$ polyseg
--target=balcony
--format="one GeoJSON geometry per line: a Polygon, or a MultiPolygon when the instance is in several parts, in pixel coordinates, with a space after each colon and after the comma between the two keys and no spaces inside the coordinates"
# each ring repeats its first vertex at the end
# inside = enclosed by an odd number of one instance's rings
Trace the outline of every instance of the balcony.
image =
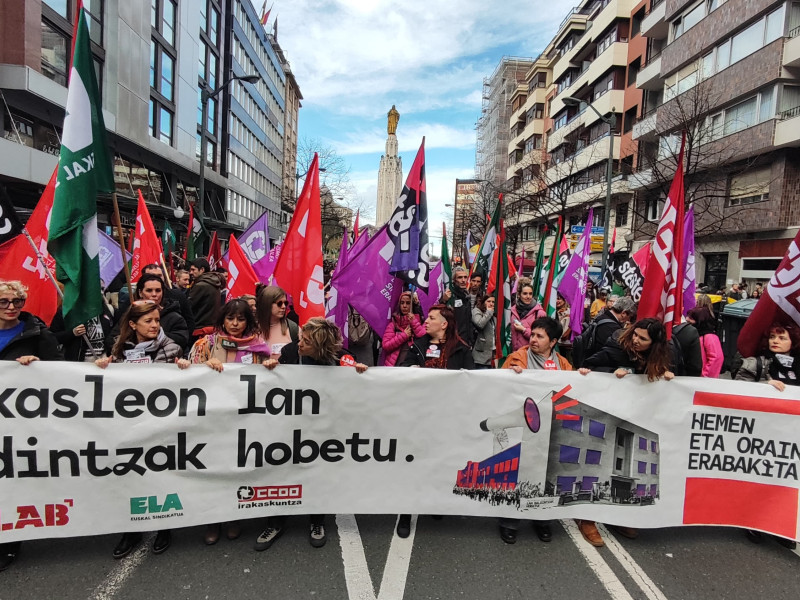
{"type": "MultiPolygon", "coordinates": [[[[576,93],[584,87],[594,83],[611,68],[616,66],[627,67],[627,43],[621,42],[615,42],[595,59],[586,70],[581,73],[573,82],[553,99],[551,109],[551,115],[555,115],[562,110],[563,106],[561,99],[566,96],[576,96],[576,93]]],[[[621,110],[623,106],[621,102],[618,106],[621,110]]]]}
{"type": "Polygon", "coordinates": [[[663,81],[661,77],[661,58],[660,53],[649,59],[645,65],[639,72],[636,79],[636,87],[640,89],[649,90],[657,90],[663,87],[663,81]]]}
{"type": "Polygon", "coordinates": [[[636,191],[648,188],[654,184],[655,180],[653,172],[651,168],[647,169],[642,169],[635,172],[628,177],[628,186],[631,191],[636,191]]]}
{"type": "Polygon", "coordinates": [[[649,38],[660,39],[667,39],[669,28],[669,24],[666,20],[666,2],[663,0],[654,0],[651,4],[650,10],[643,20],[641,26],[641,35],[649,38]]]}
{"type": "Polygon", "coordinates": [[[633,126],[632,137],[635,140],[650,141],[656,141],[658,137],[656,130],[657,116],[657,110],[653,110],[639,118],[633,126]]]}
{"type": "MultiPolygon", "coordinates": [[[[567,157],[561,162],[553,166],[547,170],[547,182],[556,182],[573,175],[593,165],[608,160],[610,136],[606,135],[593,141],[578,152],[572,155],[567,157]]],[[[620,137],[616,134],[614,141],[614,159],[618,160],[620,156],[620,137]]]]}
{"type": "Polygon", "coordinates": [[[783,60],[783,67],[800,67],[800,27],[796,27],[790,31],[784,45],[783,60]]]}
{"type": "Polygon", "coordinates": [[[800,146],[800,106],[780,113],[779,119],[776,123],[774,138],[774,144],[776,148],[789,147],[796,147],[800,146]]]}
{"type": "Polygon", "coordinates": [[[600,37],[613,22],[618,19],[630,19],[631,15],[631,9],[635,3],[630,0],[610,0],[607,5],[601,8],[598,13],[594,15],[591,24],[592,34],[591,39],[596,42],[600,37]]]}

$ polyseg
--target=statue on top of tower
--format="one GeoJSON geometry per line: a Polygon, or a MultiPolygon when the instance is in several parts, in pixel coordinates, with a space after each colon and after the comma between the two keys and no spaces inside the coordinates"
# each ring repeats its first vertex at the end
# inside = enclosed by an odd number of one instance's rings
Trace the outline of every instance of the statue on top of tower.
{"type": "Polygon", "coordinates": [[[396,134],[397,125],[400,118],[400,115],[396,108],[394,104],[391,109],[387,114],[388,120],[388,124],[387,128],[388,134],[392,135],[396,134]]]}

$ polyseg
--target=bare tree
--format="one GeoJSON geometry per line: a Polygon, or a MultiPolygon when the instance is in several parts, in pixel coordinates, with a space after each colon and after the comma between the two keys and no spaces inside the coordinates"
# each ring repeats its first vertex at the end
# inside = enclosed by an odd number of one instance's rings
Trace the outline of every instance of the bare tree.
{"type": "MultiPolygon", "coordinates": [[[[746,182],[747,176],[764,167],[763,153],[754,150],[746,135],[729,135],[753,124],[726,117],[725,123],[719,110],[723,94],[713,79],[705,79],[660,105],[657,110],[646,118],[655,119],[655,130],[661,134],[658,141],[639,140],[636,177],[646,188],[638,193],[634,209],[638,237],[652,237],[655,233],[663,204],[675,175],[680,149],[682,131],[686,136],[684,165],[685,205],[694,204],[696,237],[731,234],[742,229],[759,207],[745,202],[731,203],[730,198],[731,181],[746,182]]],[[[694,77],[701,77],[702,64],[698,64],[694,77]]],[[[747,194],[741,187],[738,192],[747,194]]]]}

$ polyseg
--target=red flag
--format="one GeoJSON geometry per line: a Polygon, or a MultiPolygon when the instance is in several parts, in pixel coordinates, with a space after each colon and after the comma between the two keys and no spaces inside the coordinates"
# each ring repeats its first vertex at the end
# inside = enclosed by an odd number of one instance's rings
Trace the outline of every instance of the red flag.
{"type": "Polygon", "coordinates": [[[162,264],[162,253],[160,241],[157,235],[141,191],[139,191],[139,196],[131,265],[131,281],[137,282],[142,274],[143,267],[150,264],[162,264]]]}
{"type": "Polygon", "coordinates": [[[739,334],[737,344],[738,351],[745,357],[752,356],[759,350],[759,346],[766,336],[772,324],[795,325],[800,327],[800,232],[798,232],[751,314],[739,334]]]}
{"type": "MultiPolygon", "coordinates": [[[[57,310],[57,291],[24,234],[20,234],[4,244],[5,249],[3,260],[0,264],[0,280],[20,280],[28,289],[28,295],[24,310],[35,315],[49,325],[57,310]]],[[[46,249],[49,230],[49,218],[53,204],[56,180],[55,170],[26,226],[28,232],[44,259],[48,269],[55,274],[55,262],[46,249]]]]}
{"type": "Polygon", "coordinates": [[[640,273],[642,278],[646,277],[647,267],[649,262],[650,254],[650,248],[651,244],[647,243],[639,250],[632,256],[633,260],[639,268],[640,273]]]}
{"type": "Polygon", "coordinates": [[[354,233],[353,242],[354,242],[358,239],[359,235],[359,223],[360,209],[359,209],[356,216],[354,226],[354,233]]]}
{"type": "Polygon", "coordinates": [[[217,235],[217,231],[215,230],[212,237],[210,245],[209,253],[207,259],[211,268],[215,269],[222,258],[221,245],[220,241],[217,235]]]}
{"type": "MultiPolygon", "coordinates": [[[[493,254],[492,265],[487,286],[487,295],[492,295],[496,288],[497,269],[498,265],[499,247],[493,254]]],[[[517,269],[511,257],[507,255],[507,272],[509,280],[517,274],[517,269]]]]}
{"type": "Polygon", "coordinates": [[[227,290],[227,295],[228,299],[236,298],[247,294],[251,295],[255,293],[256,286],[259,282],[254,270],[249,260],[236,239],[232,234],[229,243],[227,290]]]}
{"type": "Polygon", "coordinates": [[[684,210],[684,182],[683,161],[685,145],[685,133],[684,133],[675,174],[659,225],[648,264],[638,311],[638,318],[654,317],[660,319],[665,325],[668,339],[671,338],[672,326],[680,324],[682,310],[682,287],[684,266],[682,261],[684,210]]]}
{"type": "Polygon", "coordinates": [[[274,279],[291,297],[301,325],[313,317],[324,317],[324,276],[322,264],[322,234],[320,200],[318,155],[315,153],[303,190],[298,200],[274,273],[274,279]]]}

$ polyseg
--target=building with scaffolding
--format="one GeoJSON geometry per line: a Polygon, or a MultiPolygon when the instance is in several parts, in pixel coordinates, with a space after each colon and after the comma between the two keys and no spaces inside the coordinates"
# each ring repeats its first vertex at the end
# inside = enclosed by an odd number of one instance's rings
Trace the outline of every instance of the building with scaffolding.
{"type": "Polygon", "coordinates": [[[498,190],[504,189],[508,164],[507,150],[510,135],[508,125],[512,110],[511,104],[512,96],[519,85],[524,84],[525,76],[533,63],[533,59],[504,56],[490,78],[484,78],[482,92],[482,113],[476,125],[476,179],[485,181],[498,190]]]}

